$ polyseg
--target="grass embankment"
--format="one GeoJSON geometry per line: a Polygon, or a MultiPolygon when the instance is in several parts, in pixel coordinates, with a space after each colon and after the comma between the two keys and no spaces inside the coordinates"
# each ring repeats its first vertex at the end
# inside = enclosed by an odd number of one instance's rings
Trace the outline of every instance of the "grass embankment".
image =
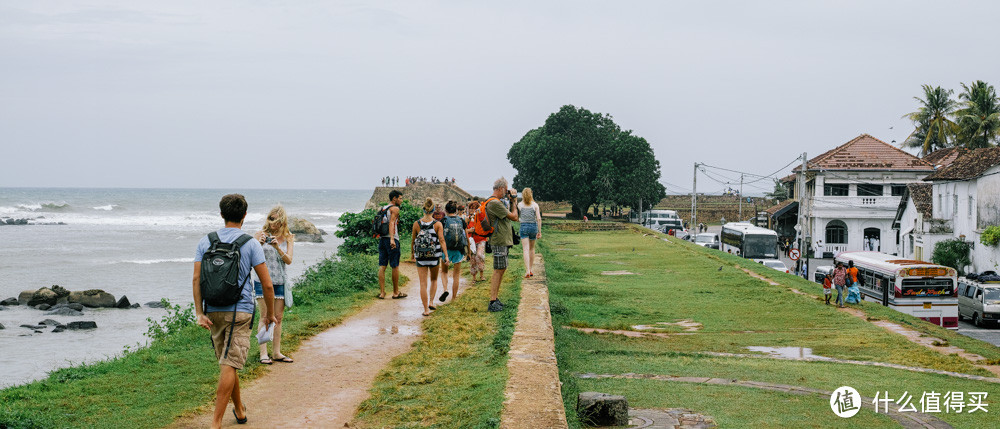
{"type": "MultiPolygon", "coordinates": [[[[62,369],[52,372],[47,379],[0,391],[0,428],[63,427],[110,427],[151,428],[165,426],[181,415],[209,405],[214,397],[219,371],[207,331],[194,324],[190,308],[172,307],[162,321],[154,324],[150,332],[159,331],[148,347],[131,351],[108,361],[62,369]]],[[[301,341],[334,325],[372,302],[373,291],[377,289],[376,256],[350,256],[338,261],[326,260],[310,268],[295,287],[295,306],[285,311],[282,348],[292,354],[301,341]]],[[[253,379],[263,374],[256,339],[252,339],[247,365],[240,373],[241,380],[253,379]]]]}
{"type": "MultiPolygon", "coordinates": [[[[499,425],[508,373],[506,365],[520,298],[520,285],[524,272],[519,245],[511,249],[509,267],[501,287],[500,299],[505,305],[505,311],[494,313],[487,312],[492,257],[486,254],[487,281],[470,285],[454,304],[443,305],[423,322],[423,336],[415,342],[412,350],[394,359],[377,378],[369,399],[360,406],[356,422],[362,427],[388,427],[495,428],[499,425]]],[[[462,267],[467,274],[467,261],[462,267]]]]}
{"type": "MultiPolygon", "coordinates": [[[[573,233],[546,229],[542,248],[546,261],[557,353],[568,420],[574,428],[580,425],[574,410],[578,392],[595,391],[625,395],[633,408],[689,408],[715,417],[721,427],[899,427],[897,423],[866,408],[852,419],[842,419],[831,413],[828,397],[794,395],[736,386],[717,386],[650,380],[578,379],[580,373],[617,374],[633,373],[739,379],[833,390],[845,384],[854,387],[864,396],[873,397],[879,390],[896,398],[909,391],[918,409],[921,392],[989,392],[988,403],[1000,396],[1000,385],[946,376],[886,368],[826,362],[802,362],[765,359],[709,356],[703,352],[751,353],[746,346],[810,347],[816,355],[845,359],[884,362],[989,376],[989,373],[956,356],[942,355],[809,297],[793,293],[788,287],[820,295],[819,285],[728,255],[671,238],[668,244],[661,235],[644,236],[634,232],[595,232],[573,233]],[[689,335],[635,338],[612,334],[586,334],[568,326],[631,331],[633,325],[653,325],[691,319],[703,326],[689,335]],[[737,264],[783,283],[777,287],[748,275],[732,265],[737,264]],[[605,276],[601,271],[627,270],[637,275],[605,276]]],[[[1000,357],[1000,349],[869,303],[860,307],[870,315],[900,321],[992,359],[1000,357]]],[[[933,414],[957,427],[986,427],[992,416],[981,414],[933,414]]],[[[681,333],[682,327],[662,324],[661,332],[681,333]]]]}

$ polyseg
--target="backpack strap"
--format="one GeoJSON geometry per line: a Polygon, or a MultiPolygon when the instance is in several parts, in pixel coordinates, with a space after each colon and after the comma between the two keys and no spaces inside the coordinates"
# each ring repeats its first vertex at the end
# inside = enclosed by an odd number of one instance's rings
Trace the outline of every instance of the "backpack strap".
{"type": "Polygon", "coordinates": [[[219,237],[217,231],[213,231],[207,235],[210,241],[210,249],[214,251],[217,247],[217,245],[221,243],[221,239],[219,237]]]}
{"type": "MultiPolygon", "coordinates": [[[[238,300],[235,304],[234,302],[233,316],[231,324],[226,347],[224,353],[224,357],[228,357],[228,352],[230,348],[235,327],[236,314],[239,302],[238,300]]],[[[251,240],[253,237],[247,234],[243,234],[233,242],[237,250],[241,249],[243,245],[251,240]]],[[[242,297],[242,292],[246,287],[246,285],[250,278],[253,269],[252,266],[241,284],[241,295],[242,297]]],[[[252,314],[256,313],[256,304],[254,301],[254,309],[252,314]]],[[[252,315],[251,328],[252,330],[252,324],[254,316],[252,315]]],[[[214,231],[213,233],[218,239],[218,236],[214,231]]]]}

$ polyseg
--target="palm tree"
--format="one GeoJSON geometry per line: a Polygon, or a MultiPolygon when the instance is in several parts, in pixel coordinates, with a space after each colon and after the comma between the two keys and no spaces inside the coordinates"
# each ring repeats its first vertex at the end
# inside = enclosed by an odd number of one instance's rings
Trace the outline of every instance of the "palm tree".
{"type": "Polygon", "coordinates": [[[970,148],[982,148],[992,146],[1000,133],[1000,103],[993,86],[981,81],[977,81],[970,86],[962,84],[964,91],[958,97],[963,100],[964,108],[956,111],[956,120],[959,126],[958,145],[970,148]]]}
{"type": "Polygon", "coordinates": [[[949,97],[953,94],[953,90],[945,90],[940,87],[932,87],[928,85],[922,85],[925,98],[914,97],[922,106],[916,111],[903,116],[913,122],[915,129],[902,144],[906,147],[919,147],[923,156],[934,150],[952,146],[953,138],[958,126],[949,118],[959,105],[949,97]]]}

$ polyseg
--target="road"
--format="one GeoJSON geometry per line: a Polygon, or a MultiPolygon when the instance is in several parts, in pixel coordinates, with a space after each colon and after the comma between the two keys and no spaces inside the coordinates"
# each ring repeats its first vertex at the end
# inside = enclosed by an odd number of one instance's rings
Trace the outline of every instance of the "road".
{"type": "MultiPolygon", "coordinates": [[[[966,321],[960,321],[958,332],[963,335],[993,344],[994,345],[1000,347],[1000,327],[992,327],[979,328],[966,321]]],[[[833,266],[833,259],[809,259],[809,278],[811,281],[814,277],[815,268],[821,266],[833,266]]],[[[780,259],[791,269],[794,267],[794,262],[782,255],[780,259]]],[[[721,226],[715,225],[708,227],[710,232],[721,233],[721,226]]]]}

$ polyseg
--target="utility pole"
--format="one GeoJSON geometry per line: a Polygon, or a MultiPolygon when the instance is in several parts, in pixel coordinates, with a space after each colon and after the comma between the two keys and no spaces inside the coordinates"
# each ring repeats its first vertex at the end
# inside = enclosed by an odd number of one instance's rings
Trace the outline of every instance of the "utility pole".
{"type": "Polygon", "coordinates": [[[692,192],[691,221],[690,226],[694,227],[696,225],[697,197],[696,183],[697,179],[697,169],[700,164],[696,162],[694,165],[694,174],[692,188],[692,192]]]}
{"type": "Polygon", "coordinates": [[[739,213],[737,221],[742,221],[743,216],[742,215],[742,205],[743,199],[742,195],[743,187],[744,175],[745,174],[741,173],[739,195],[739,213]]]}
{"type": "MultiPolygon", "coordinates": [[[[803,258],[807,252],[804,248],[804,239],[806,231],[805,203],[806,183],[807,155],[804,151],[801,156],[802,160],[802,164],[798,176],[798,228],[798,246],[800,258],[797,262],[797,270],[801,270],[803,258]]],[[[808,272],[803,276],[808,279],[808,272]]]]}

